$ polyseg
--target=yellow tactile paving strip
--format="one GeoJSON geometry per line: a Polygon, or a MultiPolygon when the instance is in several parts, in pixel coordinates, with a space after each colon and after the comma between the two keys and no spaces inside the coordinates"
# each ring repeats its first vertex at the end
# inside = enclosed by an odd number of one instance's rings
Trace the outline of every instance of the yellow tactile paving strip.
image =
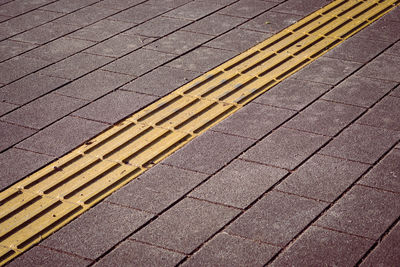
{"type": "Polygon", "coordinates": [[[256,97],[323,54],[400,4],[400,0],[336,0],[254,47],[185,85],[140,111],[79,147],[70,153],[0,193],[0,265],[5,263],[66,224],[88,209],[197,136],[236,111],[256,97]]]}

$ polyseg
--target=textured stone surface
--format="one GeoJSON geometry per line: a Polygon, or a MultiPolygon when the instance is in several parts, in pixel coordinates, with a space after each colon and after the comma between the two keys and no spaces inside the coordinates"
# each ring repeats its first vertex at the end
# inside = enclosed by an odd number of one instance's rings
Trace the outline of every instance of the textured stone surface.
{"type": "Polygon", "coordinates": [[[23,56],[19,56],[10,59],[1,63],[0,64],[0,83],[7,84],[29,74],[38,70],[48,65],[46,61],[24,57],[23,56]]]}
{"type": "Polygon", "coordinates": [[[102,20],[81,29],[75,32],[70,34],[69,37],[87,40],[98,42],[102,41],[118,33],[126,30],[134,26],[136,24],[126,22],[110,20],[102,20]]]}
{"type": "Polygon", "coordinates": [[[387,54],[382,54],[375,59],[364,66],[361,70],[357,72],[357,76],[358,75],[365,77],[375,78],[393,81],[400,82],[400,56],[396,56],[387,54]]]}
{"type": "Polygon", "coordinates": [[[3,150],[9,147],[10,147],[36,132],[35,130],[8,123],[2,122],[0,120],[0,137],[1,135],[0,144],[0,150],[3,150]]]}
{"type": "Polygon", "coordinates": [[[80,9],[74,12],[60,18],[55,21],[55,23],[75,25],[83,27],[96,22],[109,16],[110,16],[118,11],[116,10],[109,10],[101,8],[99,8],[94,5],[81,9],[80,9]]]}
{"type": "Polygon", "coordinates": [[[373,24],[361,31],[357,36],[359,37],[372,39],[377,40],[393,42],[398,40],[400,37],[400,33],[398,30],[400,26],[400,21],[395,21],[383,19],[377,21],[373,24]]]}
{"type": "Polygon", "coordinates": [[[276,3],[270,2],[266,2],[255,0],[240,0],[232,5],[220,11],[219,12],[219,13],[238,17],[248,18],[252,18],[266,10],[270,9],[276,5],[276,3]]]}
{"type": "Polygon", "coordinates": [[[359,123],[373,126],[383,128],[399,131],[400,129],[400,98],[388,96],[384,98],[358,120],[359,123]]]}
{"type": "Polygon", "coordinates": [[[274,8],[273,11],[284,13],[301,15],[304,16],[328,4],[328,1],[324,0],[290,0],[274,8]]]}
{"type": "Polygon", "coordinates": [[[4,40],[0,42],[0,61],[3,61],[15,56],[16,56],[27,51],[36,47],[37,46],[32,44],[26,43],[18,42],[11,40],[4,40]]]}
{"type": "Polygon", "coordinates": [[[159,16],[161,17],[156,17],[127,31],[123,34],[134,35],[139,35],[153,37],[161,37],[170,33],[190,23],[190,21],[182,19],[165,17],[159,16]]]}
{"type": "Polygon", "coordinates": [[[1,116],[9,112],[18,107],[18,105],[16,105],[4,102],[0,102],[0,116],[1,116]]]}
{"type": "Polygon", "coordinates": [[[223,15],[216,13],[208,16],[184,28],[184,30],[200,33],[212,35],[218,35],[230,30],[239,24],[245,21],[245,18],[240,18],[223,15]]]}
{"type": "Polygon", "coordinates": [[[198,1],[196,2],[190,2],[184,5],[172,10],[165,14],[168,18],[169,17],[192,20],[197,20],[221,8],[222,6],[212,3],[206,3],[198,1]]]}
{"type": "Polygon", "coordinates": [[[125,10],[109,18],[112,20],[115,20],[133,23],[141,23],[146,21],[169,10],[170,8],[163,6],[156,6],[141,4],[125,10]]]}
{"type": "Polygon", "coordinates": [[[247,22],[239,27],[245,29],[271,33],[276,33],[294,23],[303,17],[302,16],[291,14],[268,11],[247,22]]]}

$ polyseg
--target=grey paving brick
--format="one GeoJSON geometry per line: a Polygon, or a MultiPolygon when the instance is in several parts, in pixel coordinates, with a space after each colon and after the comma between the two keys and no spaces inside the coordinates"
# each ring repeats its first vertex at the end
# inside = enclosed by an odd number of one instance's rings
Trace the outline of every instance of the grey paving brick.
{"type": "Polygon", "coordinates": [[[61,78],[52,77],[41,75],[37,73],[34,73],[12,83],[5,86],[0,89],[0,101],[5,101],[20,105],[26,104],[26,103],[51,91],[65,84],[65,83],[69,81],[61,78]]]}
{"type": "Polygon", "coordinates": [[[0,15],[0,22],[2,22],[10,19],[13,17],[8,16],[0,15]]]}
{"type": "Polygon", "coordinates": [[[97,263],[93,266],[99,267],[100,266],[169,266],[176,266],[185,256],[185,255],[142,243],[133,241],[131,240],[127,240],[120,245],[114,250],[108,254],[97,263]]]}
{"type": "Polygon", "coordinates": [[[35,130],[15,125],[3,122],[0,121],[0,134],[1,138],[0,143],[0,151],[12,146],[17,143],[29,136],[35,133],[35,130]]]}
{"type": "Polygon", "coordinates": [[[252,145],[254,141],[240,137],[233,136],[209,131],[193,140],[178,151],[166,159],[163,162],[169,164],[183,168],[210,174],[212,174],[238,155],[247,148],[252,145]]]}
{"type": "Polygon", "coordinates": [[[400,42],[395,43],[392,47],[390,47],[387,51],[386,49],[385,53],[395,55],[399,55],[400,53],[400,42]]]}
{"type": "Polygon", "coordinates": [[[243,29],[262,31],[260,32],[276,33],[294,23],[301,19],[303,16],[268,11],[262,14],[240,26],[240,28],[245,28],[243,29]]]}
{"type": "Polygon", "coordinates": [[[165,6],[157,6],[151,5],[141,4],[139,5],[138,5],[123,11],[109,18],[112,20],[115,20],[128,22],[135,23],[141,23],[152,18],[164,13],[171,9],[165,6]]]}
{"type": "Polygon", "coordinates": [[[214,13],[184,28],[184,30],[200,33],[212,35],[216,36],[221,34],[227,31],[232,29],[241,23],[245,21],[245,19],[241,18],[223,15],[216,13],[214,13]]]}
{"type": "Polygon", "coordinates": [[[54,156],[59,157],[76,147],[108,127],[109,125],[77,118],[67,116],[59,121],[23,141],[15,147],[25,149],[32,151],[54,156]]]}
{"type": "Polygon", "coordinates": [[[182,31],[178,31],[173,33],[150,44],[145,47],[147,48],[163,52],[170,53],[178,54],[182,54],[198,46],[211,39],[212,36],[196,33],[182,31]]]}
{"type": "Polygon", "coordinates": [[[216,236],[197,252],[187,260],[182,266],[262,266],[280,249],[276,247],[242,238],[229,235],[225,233],[221,233],[216,236]]]}
{"type": "Polygon", "coordinates": [[[36,47],[36,45],[26,43],[18,42],[11,40],[4,40],[0,42],[0,61],[3,61],[15,56],[16,56],[27,51],[36,47]]]}
{"type": "Polygon", "coordinates": [[[124,31],[134,26],[134,23],[130,23],[119,21],[105,19],[97,22],[81,29],[68,35],[69,37],[87,40],[99,42],[104,40],[116,34],[124,31]]]}
{"type": "Polygon", "coordinates": [[[168,66],[180,69],[195,71],[201,72],[205,72],[218,65],[224,62],[233,57],[237,53],[230,51],[226,51],[212,48],[204,47],[200,47],[195,50],[188,53],[167,64],[168,66]]]}
{"type": "Polygon", "coordinates": [[[284,4],[279,5],[273,9],[271,10],[278,12],[290,14],[294,14],[304,16],[309,14],[328,4],[331,1],[321,0],[289,0],[283,3],[284,4]]]}
{"type": "Polygon", "coordinates": [[[41,73],[46,75],[64,78],[72,80],[77,78],[98,68],[113,60],[110,58],[96,55],[92,55],[84,53],[79,53],[61,61],[42,70],[41,69],[41,73]]]}
{"type": "Polygon", "coordinates": [[[207,175],[160,164],[152,168],[140,176],[120,190],[111,195],[107,200],[111,202],[147,211],[153,213],[159,213],[172,204],[208,177],[207,175]]]}
{"type": "Polygon", "coordinates": [[[137,49],[143,46],[147,43],[153,40],[152,38],[143,37],[139,36],[117,35],[90,48],[85,51],[86,53],[106,56],[113,57],[120,57],[137,49]]]}
{"type": "Polygon", "coordinates": [[[0,64],[0,82],[6,84],[16,80],[30,73],[38,70],[44,67],[48,64],[46,61],[35,59],[33,59],[21,56],[17,56],[1,63],[0,64]]]}
{"type": "Polygon", "coordinates": [[[280,246],[284,246],[306,226],[324,209],[327,204],[300,197],[273,191],[271,191],[231,224],[226,230],[229,233],[252,239],[266,242],[280,246]]]}
{"type": "Polygon", "coordinates": [[[87,266],[92,263],[90,260],[84,259],[70,254],[64,253],[46,248],[41,246],[36,246],[24,253],[8,264],[8,266],[12,267],[12,266],[16,267],[21,266],[47,266],[62,267],[87,266]]]}
{"type": "Polygon", "coordinates": [[[99,7],[109,9],[123,10],[139,4],[143,2],[143,0],[122,0],[124,1],[118,0],[105,0],[97,3],[96,6],[99,7]]]}
{"type": "Polygon", "coordinates": [[[64,86],[57,90],[57,93],[68,96],[75,97],[87,100],[94,100],[118,88],[118,87],[131,80],[133,78],[130,76],[101,70],[97,70],[89,74],[64,86]]]}
{"type": "Polygon", "coordinates": [[[48,163],[54,159],[50,156],[34,153],[29,151],[25,151],[18,149],[12,148],[0,154],[0,190],[2,190],[13,184],[32,172],[48,163]]]}
{"type": "Polygon", "coordinates": [[[2,117],[2,120],[26,126],[31,128],[40,129],[58,120],[82,106],[86,104],[86,101],[80,100],[58,95],[52,93],[42,97],[2,117]]]}
{"type": "MultiPolygon", "coordinates": [[[[61,16],[62,14],[51,12],[40,10],[35,10],[28,13],[24,14],[20,16],[17,16],[7,21],[2,23],[2,25],[14,28],[14,33],[25,31],[50,21],[57,18],[61,16]]],[[[0,12],[4,10],[4,6],[2,6],[2,8],[0,12]]],[[[21,6],[21,1],[17,1],[17,3],[19,2],[21,6]]]]}
{"type": "Polygon", "coordinates": [[[296,113],[293,111],[252,103],[250,103],[223,121],[212,128],[212,129],[217,131],[241,136],[250,138],[259,139],[271,131],[293,115],[296,113]]]}
{"type": "Polygon", "coordinates": [[[4,102],[0,102],[0,116],[1,116],[5,114],[18,107],[19,107],[19,106],[12,104],[4,102]]]}
{"type": "Polygon", "coordinates": [[[375,78],[400,82],[400,56],[396,56],[387,54],[382,54],[372,61],[370,62],[357,72],[357,75],[365,77],[375,78]]]}
{"type": "Polygon", "coordinates": [[[386,96],[371,109],[363,116],[358,120],[359,123],[378,127],[400,131],[400,109],[398,108],[400,104],[400,98],[390,96],[386,96]]]}
{"type": "Polygon", "coordinates": [[[378,246],[371,252],[365,260],[360,266],[394,266],[400,262],[400,248],[398,245],[400,241],[400,223],[398,223],[389,233],[382,242],[380,242],[378,246]]]}
{"type": "Polygon", "coordinates": [[[311,132],[324,135],[333,136],[357,118],[366,109],[322,100],[318,100],[312,104],[289,121],[284,125],[290,128],[311,132]]]}
{"type": "Polygon", "coordinates": [[[99,0],[60,0],[45,6],[41,9],[52,11],[64,13],[69,13],[77,10],[84,7],[92,4],[98,1],[99,0]]]}
{"type": "Polygon", "coordinates": [[[348,104],[356,105],[364,107],[369,107],[374,104],[389,91],[396,86],[396,82],[372,79],[364,77],[351,76],[335,87],[321,98],[331,100],[348,104]]]}
{"type": "Polygon", "coordinates": [[[26,12],[28,12],[48,3],[51,0],[47,0],[45,1],[27,1],[29,2],[21,1],[11,1],[3,5],[0,11],[0,14],[5,15],[12,16],[16,16],[26,12]]]}
{"type": "Polygon", "coordinates": [[[139,227],[151,219],[152,215],[139,211],[119,206],[106,202],[102,202],[91,209],[45,240],[42,244],[47,247],[64,251],[85,257],[91,259],[95,259],[110,249],[129,235],[139,227]]]}
{"type": "Polygon", "coordinates": [[[357,37],[359,37],[377,40],[392,42],[397,41],[400,37],[400,33],[398,30],[400,26],[400,21],[394,21],[383,19],[376,21],[375,23],[364,29],[357,34],[357,37]]]}
{"type": "Polygon", "coordinates": [[[273,185],[280,180],[283,176],[287,174],[287,171],[254,163],[241,160],[235,160],[199,187],[194,190],[190,195],[190,196],[241,208],[245,208],[265,192],[273,185]]]}
{"type": "Polygon", "coordinates": [[[216,3],[208,3],[196,1],[197,2],[190,2],[184,5],[172,10],[165,14],[165,16],[184,19],[193,20],[197,20],[212,13],[217,10],[223,7],[223,6],[215,4],[216,3]]]}
{"type": "Polygon", "coordinates": [[[53,22],[57,23],[75,25],[83,27],[107,17],[117,12],[117,10],[113,10],[100,8],[93,6],[89,6],[69,14],[58,19],[53,22]]]}
{"type": "Polygon", "coordinates": [[[397,5],[397,8],[395,8],[383,17],[384,19],[389,20],[400,22],[400,9],[397,5]]]}
{"type": "Polygon", "coordinates": [[[282,183],[278,185],[277,189],[283,191],[321,200],[332,202],[354,182],[368,169],[369,165],[339,159],[316,154],[306,162],[297,170],[285,179],[282,183]]]}
{"type": "Polygon", "coordinates": [[[399,194],[381,191],[365,187],[355,186],[322,216],[316,223],[318,225],[342,231],[347,233],[354,234],[374,239],[378,239],[383,232],[397,219],[400,213],[400,198],[399,194]]]}
{"type": "Polygon", "coordinates": [[[362,66],[362,64],[357,62],[345,61],[326,57],[322,57],[300,70],[293,75],[293,78],[329,84],[334,85],[341,81],[353,72],[358,68],[362,66]]]}
{"type": "Polygon", "coordinates": [[[400,150],[394,149],[387,155],[370,171],[358,182],[362,184],[378,188],[387,189],[385,190],[400,192],[400,150]]]}
{"type": "Polygon", "coordinates": [[[190,81],[196,77],[200,75],[200,73],[189,71],[164,67],[159,67],[154,70],[146,74],[123,86],[123,89],[126,90],[160,96],[166,95],[168,93],[182,85],[190,81]]]}
{"type": "Polygon", "coordinates": [[[275,6],[277,4],[272,2],[267,2],[255,0],[241,0],[236,3],[219,11],[220,14],[224,14],[239,17],[247,18],[251,18],[256,16],[275,6]]]}
{"type": "Polygon", "coordinates": [[[244,29],[235,29],[222,35],[211,41],[205,45],[209,47],[217,48],[239,52],[242,52],[250,48],[264,40],[271,35],[268,33],[264,33],[246,30],[244,29]]]}
{"type": "Polygon", "coordinates": [[[158,0],[150,0],[145,3],[152,5],[161,5],[172,8],[176,8],[177,7],[185,4],[189,2],[191,2],[191,0],[165,0],[161,2],[158,0]]]}
{"type": "Polygon", "coordinates": [[[384,50],[391,44],[390,42],[375,40],[361,38],[357,38],[357,36],[349,39],[339,45],[332,50],[327,53],[326,56],[339,59],[356,62],[365,63],[369,61],[379,54],[384,50]]]}
{"type": "Polygon", "coordinates": [[[372,241],[338,232],[314,227],[310,227],[294,243],[294,244],[281,254],[272,264],[272,266],[290,266],[294,265],[301,266],[354,266],[357,262],[369,248],[373,243],[372,241]]]}
{"type": "Polygon", "coordinates": [[[241,158],[284,168],[293,169],[303,161],[314,153],[325,143],[328,141],[328,137],[298,131],[285,128],[280,128],[271,134],[242,155],[241,158]]]}
{"type": "Polygon", "coordinates": [[[133,235],[133,239],[141,240],[159,246],[187,253],[189,253],[201,244],[238,214],[239,210],[213,204],[208,202],[186,198],[181,201],[137,233],[133,235]]]}
{"type": "Polygon", "coordinates": [[[318,83],[308,81],[304,81],[288,78],[288,79],[275,86],[253,101],[256,103],[259,103],[269,105],[290,109],[299,110],[303,108],[319,97],[331,88],[330,86],[318,83]]]}
{"type": "Polygon", "coordinates": [[[182,19],[172,18],[159,16],[152,19],[131,29],[128,31],[124,32],[124,34],[133,35],[139,35],[153,37],[161,37],[166,35],[190,23],[190,21],[182,19]]]}
{"type": "Polygon", "coordinates": [[[399,86],[398,84],[397,88],[394,89],[390,94],[391,96],[400,97],[400,85],[399,87],[400,83],[399,82],[399,86]]]}
{"type": "Polygon", "coordinates": [[[174,57],[173,55],[151,50],[144,49],[140,49],[128,55],[123,57],[112,63],[103,68],[106,70],[138,76],[143,74],[161,65],[170,60],[174,57]]]}
{"type": "Polygon", "coordinates": [[[372,164],[400,139],[400,134],[394,131],[363,125],[354,124],[349,127],[320,151],[323,154],[357,161],[372,164]]]}
{"type": "Polygon", "coordinates": [[[108,123],[112,124],[133,113],[134,112],[147,105],[151,102],[157,98],[154,97],[135,93],[131,92],[121,91],[117,91],[109,94],[97,100],[77,111],[72,114],[84,118],[85,118],[108,123]]]}
{"type": "Polygon", "coordinates": [[[199,1],[208,3],[212,2],[211,3],[219,4],[220,5],[228,5],[233,3],[237,1],[238,0],[196,0],[199,1]]]}

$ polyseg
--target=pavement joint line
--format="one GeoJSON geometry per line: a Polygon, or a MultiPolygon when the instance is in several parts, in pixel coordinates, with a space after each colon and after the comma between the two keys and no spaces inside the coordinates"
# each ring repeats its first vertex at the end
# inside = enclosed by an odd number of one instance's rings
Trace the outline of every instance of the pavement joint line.
{"type": "Polygon", "coordinates": [[[314,227],[318,227],[319,228],[328,230],[340,233],[352,236],[364,239],[372,241],[376,241],[376,240],[371,238],[360,235],[355,234],[346,232],[341,230],[336,229],[324,226],[316,224],[311,225],[314,227]]]}
{"type": "MultiPolygon", "coordinates": [[[[54,170],[51,169],[53,165],[49,165],[48,170],[49,176],[51,172],[52,173],[56,175],[60,172],[64,173],[70,166],[69,164],[73,164],[77,162],[82,160],[84,162],[81,162],[87,166],[90,166],[86,164],[89,163],[94,160],[91,160],[87,161],[87,158],[84,157],[85,153],[97,145],[98,144],[94,144],[91,148],[87,146],[85,147],[81,147],[81,149],[84,149],[83,154],[79,153],[81,152],[76,153],[72,153],[59,160],[61,165],[54,165],[54,170]],[[71,162],[72,159],[72,163],[71,162]]],[[[92,205],[98,201],[99,201],[99,198],[105,197],[108,193],[108,191],[106,193],[98,197],[98,193],[93,196],[89,194],[89,195],[86,196],[90,198],[86,200],[82,199],[77,202],[78,206],[77,208],[71,207],[73,212],[77,215],[72,215],[76,217],[78,214],[82,213],[85,208],[84,209],[82,205],[88,205],[88,206],[92,205]],[[79,211],[74,212],[79,206],[80,205],[79,211]]],[[[236,104],[244,105],[244,104],[249,102],[250,101],[255,97],[262,93],[264,89],[266,90],[270,88],[268,86],[272,87],[276,83],[272,82],[274,83],[269,83],[267,87],[261,86],[262,90],[258,89],[255,91],[250,91],[248,95],[245,95],[246,98],[241,97],[236,100],[238,103],[236,104]],[[242,100],[245,99],[244,101],[242,100]]],[[[6,198],[8,199],[12,196],[13,196],[21,190],[25,191],[25,187],[29,188],[34,187],[38,184],[40,184],[44,178],[42,177],[43,178],[39,178],[39,182],[38,183],[36,179],[30,181],[30,183],[18,186],[18,183],[15,189],[18,190],[14,193],[10,192],[9,193],[13,194],[6,198]]],[[[172,151],[174,151],[180,147],[182,146],[182,145],[181,141],[185,142],[192,139],[193,137],[194,136],[189,136],[187,135],[182,137],[178,135],[176,140],[171,144],[172,146],[172,151]]],[[[201,133],[209,128],[215,123],[221,120],[225,115],[225,118],[227,114],[224,113],[224,109],[222,109],[222,114],[224,114],[221,118],[218,114],[217,119],[216,121],[211,121],[211,125],[209,122],[205,123],[206,127],[202,126],[198,129],[202,129],[201,130],[197,130],[197,133],[195,128],[193,128],[194,130],[193,134],[197,135],[201,133]]],[[[113,165],[115,166],[111,168],[117,167],[118,168],[125,168],[125,170],[128,170],[128,173],[133,173],[133,179],[137,174],[142,172],[143,170],[142,168],[138,170],[136,167],[133,169],[129,170],[129,168],[123,165],[113,165]]],[[[183,93],[188,95],[199,88],[201,89],[201,85],[200,87],[196,84],[193,86],[185,89],[184,85],[183,88],[179,88],[178,90],[180,89],[184,90],[183,93]]],[[[221,95],[219,100],[223,100],[228,99],[237,92],[236,88],[234,87],[230,89],[232,91],[226,91],[230,93],[221,95]]],[[[155,159],[157,159],[153,161],[158,161],[165,157],[170,153],[172,153],[171,150],[167,150],[167,152],[158,152],[162,154],[160,159],[160,154],[155,154],[155,159]]],[[[157,138],[152,140],[154,140],[154,141],[167,134],[169,135],[174,132],[172,128],[171,130],[167,131],[163,134],[162,130],[160,133],[161,135],[156,135],[150,138],[157,138]]],[[[171,94],[172,97],[175,97],[171,100],[166,101],[168,102],[161,102],[163,106],[164,105],[173,100],[174,102],[178,101],[183,98],[185,98],[185,96],[178,96],[171,94]]],[[[351,29],[351,32],[345,36],[345,40],[359,30],[365,27],[366,26],[365,22],[361,27],[356,28],[356,30],[351,29]]],[[[300,68],[314,60],[305,60],[305,64],[303,59],[302,58],[303,61],[299,63],[296,61],[294,62],[296,67],[300,68]],[[298,64],[303,63],[302,66],[298,64]]],[[[210,78],[215,78],[216,76],[223,75],[221,71],[221,69],[218,73],[212,72],[216,70],[213,70],[207,73],[209,74],[211,73],[212,77],[208,76],[206,80],[207,80],[208,83],[210,78]]],[[[229,62],[234,60],[231,60],[226,63],[223,64],[219,67],[225,68],[225,71],[229,70],[237,68],[238,65],[235,66],[231,68],[229,66],[225,66],[233,63],[229,62]]],[[[112,185],[114,189],[119,188],[121,184],[125,183],[126,181],[125,177],[128,177],[128,180],[132,178],[125,175],[122,182],[118,181],[115,182],[118,182],[115,187],[113,183],[112,185]]],[[[282,74],[277,73],[276,75],[280,75],[278,76],[277,76],[279,81],[292,73],[286,71],[282,74]],[[281,77],[281,79],[278,78],[281,77]]],[[[389,8],[385,8],[383,12],[378,15],[380,16],[372,16],[373,18],[368,22],[371,23],[377,19],[377,18],[390,10],[389,8]]],[[[314,54],[310,55],[315,59],[323,54],[327,50],[323,49],[325,51],[319,51],[314,54]]],[[[126,123],[125,125],[118,125],[113,128],[110,129],[110,131],[118,126],[125,127],[123,128],[128,127],[129,124],[132,124],[132,122],[129,122],[129,117],[127,120],[121,123],[127,122],[126,123]]],[[[145,113],[141,115],[142,117],[139,116],[139,120],[144,119],[142,120],[146,120],[145,117],[152,112],[154,112],[154,110],[149,113],[145,113]]],[[[271,66],[275,68],[271,68],[271,67],[267,70],[271,71],[275,70],[275,69],[280,67],[279,63],[277,64],[271,66]]],[[[288,60],[295,59],[295,57],[291,56],[290,55],[289,59],[285,59],[284,63],[280,63],[281,64],[285,64],[288,60]]],[[[213,102],[217,107],[219,102],[212,98],[211,97],[210,101],[215,101],[213,102]]],[[[146,159],[142,159],[144,160],[143,167],[145,169],[147,168],[147,164],[146,159]]],[[[249,72],[247,68],[243,71],[253,73],[254,69],[250,70],[249,72]]],[[[187,121],[185,120],[179,124],[174,127],[179,127],[181,124],[187,121]]],[[[334,4],[342,1],[332,1],[332,6],[334,4]]],[[[25,182],[25,180],[29,180],[33,177],[28,177],[28,178],[20,182],[25,182]]],[[[336,45],[341,42],[339,41],[332,46],[328,48],[333,48],[335,44],[336,45]]],[[[277,44],[280,42],[276,42],[272,44],[270,42],[270,46],[277,44]]],[[[262,70],[261,77],[262,77],[266,70],[262,70]]],[[[62,203],[63,196],[61,198],[58,202],[62,203]]],[[[286,35],[285,39],[290,34],[286,32],[285,35],[286,35]]],[[[296,44],[299,40],[295,40],[295,41],[292,45],[296,44]]],[[[3,192],[2,193],[2,194],[6,193],[11,190],[7,190],[3,192]]],[[[33,240],[34,236],[27,240],[29,241],[33,240]]],[[[18,245],[11,245],[11,247],[17,247],[18,249],[18,245]]],[[[100,192],[100,193],[104,191],[104,190],[108,190],[108,187],[107,187],[100,192]]],[[[21,252],[18,250],[13,252],[15,253],[14,254],[21,252]]],[[[367,1],[362,1],[362,4],[369,2],[367,1]]],[[[294,26],[298,25],[302,20],[301,21],[293,25],[294,26]]],[[[395,6],[391,4],[390,3],[390,7],[392,8],[395,6]]],[[[235,100],[234,99],[231,104],[235,104],[235,100]]],[[[152,159],[150,165],[154,165],[152,159]]],[[[26,248],[27,244],[25,240],[25,244],[23,243],[26,248]]],[[[167,149],[171,147],[170,145],[167,145],[167,149]]],[[[239,65],[244,63],[239,61],[239,65]]],[[[256,69],[260,67],[261,66],[255,66],[256,69]]],[[[235,108],[232,110],[236,110],[235,106],[230,106],[235,108]]],[[[150,156],[154,157],[154,154],[150,154],[150,156]]],[[[48,207],[52,207],[54,204],[48,203],[52,205],[48,207]]],[[[352,1],[343,1],[344,2],[354,2],[352,1]]],[[[394,1],[388,1],[389,3],[393,2],[394,4],[394,1]]],[[[237,57],[239,57],[243,56],[243,54],[242,54],[237,57]]],[[[269,41],[270,38],[265,41],[265,42],[269,41]]],[[[252,52],[252,49],[248,50],[248,51],[252,52]]],[[[291,72],[295,72],[294,68],[291,72]]],[[[19,247],[19,249],[23,249],[23,247],[19,247]]],[[[333,32],[337,31],[337,29],[336,28],[333,32]]],[[[184,125],[180,127],[183,127],[187,124],[183,124],[184,125]]],[[[45,169],[40,170],[42,171],[46,171],[45,169]]],[[[329,32],[327,33],[332,33],[332,30],[329,32]]],[[[71,220],[69,219],[65,220],[68,221],[67,222],[71,220]]],[[[56,229],[54,230],[56,230],[60,227],[56,227],[56,229]]],[[[322,29],[321,28],[320,26],[318,30],[322,29]]],[[[260,47],[263,48],[268,47],[266,46],[264,47],[260,47]]],[[[244,75],[248,77],[248,74],[244,75]]],[[[199,110],[204,110],[204,108],[203,108],[199,110]]],[[[65,224],[65,221],[61,224],[65,224]]],[[[21,230],[19,228],[17,232],[21,230]]],[[[6,254],[7,257],[10,254],[6,254]]],[[[331,6],[329,3],[328,7],[331,6]]],[[[314,36],[312,35],[306,35],[309,36],[314,36]]],[[[133,116],[137,115],[138,114],[134,114],[133,116]]],[[[263,46],[265,45],[262,42],[263,46]]],[[[193,105],[188,107],[192,107],[194,104],[193,105]]],[[[258,74],[258,78],[260,78],[258,74]]],[[[331,12],[330,10],[328,13],[331,12]]],[[[316,28],[312,29],[315,30],[316,28]]],[[[343,41],[344,39],[340,40],[343,41]]],[[[198,80],[197,78],[195,81],[198,80]]],[[[162,98],[163,99],[167,97],[162,98]]],[[[43,191],[46,192],[46,190],[43,191]]],[[[266,81],[261,81],[264,82],[266,81]]],[[[108,138],[107,136],[106,139],[108,138]]],[[[128,158],[130,157],[129,155],[128,158]]],[[[11,189],[13,188],[8,188],[11,189]]]]}

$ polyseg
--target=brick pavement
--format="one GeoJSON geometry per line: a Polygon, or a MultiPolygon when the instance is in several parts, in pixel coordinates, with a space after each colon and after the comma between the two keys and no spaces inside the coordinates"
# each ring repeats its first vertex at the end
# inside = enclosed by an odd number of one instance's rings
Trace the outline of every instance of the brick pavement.
{"type": "MultiPolygon", "coordinates": [[[[32,265],[72,266],[129,264],[170,266],[180,264],[192,266],[217,265],[347,265],[397,265],[400,261],[398,249],[400,217],[400,49],[400,7],[275,87],[223,122],[193,141],[110,197],[10,263],[11,266],[32,265]]],[[[61,156],[121,119],[145,106],[211,68],[254,45],[329,2],[325,0],[164,0],[133,0],[129,1],[107,0],[2,0],[0,6],[0,189],[4,189],[49,162],[61,156]]]]}

